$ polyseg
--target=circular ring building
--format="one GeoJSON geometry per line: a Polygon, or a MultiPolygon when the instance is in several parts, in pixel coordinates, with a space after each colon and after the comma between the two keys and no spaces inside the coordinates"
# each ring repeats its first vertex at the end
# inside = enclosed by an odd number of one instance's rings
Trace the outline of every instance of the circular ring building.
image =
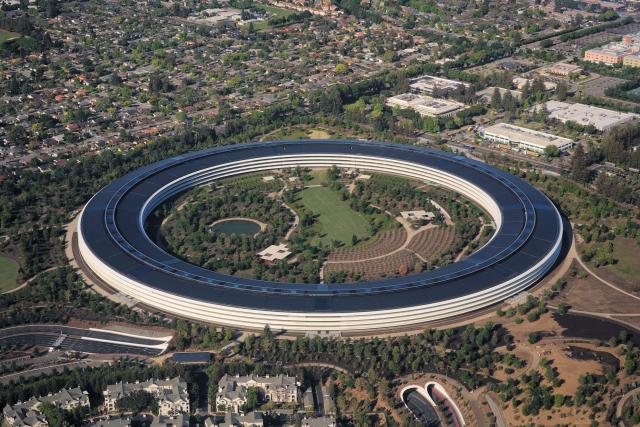
{"type": "Polygon", "coordinates": [[[272,330],[283,330],[292,333],[327,333],[358,334],[417,328],[427,323],[465,314],[490,306],[522,291],[541,279],[555,263],[561,251],[563,227],[559,212],[546,196],[521,179],[482,163],[442,152],[402,145],[356,141],[308,140],[304,141],[282,141],[221,147],[182,155],[144,167],[119,178],[96,194],[84,207],[78,225],[78,249],[86,268],[111,287],[155,309],[182,317],[247,330],[259,330],[268,324],[272,330]],[[333,166],[397,175],[444,187],[459,193],[483,208],[493,220],[497,231],[488,243],[463,260],[438,269],[409,276],[348,284],[308,284],[268,282],[225,275],[196,266],[170,255],[156,244],[145,232],[145,222],[150,213],[164,201],[193,187],[236,175],[294,167],[322,168],[333,166]]]}

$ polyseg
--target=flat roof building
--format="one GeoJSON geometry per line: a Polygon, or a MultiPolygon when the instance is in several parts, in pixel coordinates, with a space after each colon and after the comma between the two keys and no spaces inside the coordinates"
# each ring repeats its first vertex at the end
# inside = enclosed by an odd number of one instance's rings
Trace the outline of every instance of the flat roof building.
{"type": "Polygon", "coordinates": [[[621,124],[636,120],[640,115],[633,113],[628,113],[620,112],[584,104],[576,103],[572,104],[570,103],[551,100],[539,106],[535,109],[544,108],[549,112],[549,118],[560,120],[563,124],[570,121],[585,126],[592,126],[601,131],[605,131],[621,124]]]}
{"type": "Polygon", "coordinates": [[[573,74],[574,75],[580,74],[583,68],[577,65],[560,62],[543,67],[539,71],[541,74],[546,75],[568,76],[573,74]]]}
{"type": "Polygon", "coordinates": [[[446,117],[451,116],[463,109],[465,105],[458,102],[446,99],[437,99],[424,95],[418,95],[410,93],[405,93],[388,98],[386,102],[387,106],[412,109],[422,116],[437,117],[446,117]]]}
{"type": "Polygon", "coordinates": [[[434,213],[423,210],[414,210],[412,211],[403,211],[400,213],[402,218],[409,221],[430,221],[436,218],[434,213]]]}
{"type": "Polygon", "coordinates": [[[637,55],[640,51],[640,34],[628,34],[623,36],[622,40],[618,42],[613,42],[606,45],[585,51],[584,58],[587,61],[600,63],[604,63],[609,65],[624,64],[624,59],[628,56],[637,55]]]}
{"type": "Polygon", "coordinates": [[[301,424],[302,427],[336,427],[336,418],[333,416],[325,416],[321,417],[306,417],[302,419],[301,424]]]}
{"type": "Polygon", "coordinates": [[[441,91],[442,92],[446,92],[453,91],[461,87],[469,87],[469,84],[461,82],[438,77],[429,75],[424,75],[413,80],[410,86],[414,90],[431,95],[435,92],[441,91]]]}
{"type": "Polygon", "coordinates": [[[516,99],[520,99],[522,95],[522,92],[517,90],[511,90],[499,87],[489,87],[480,91],[476,92],[476,95],[480,101],[487,104],[491,102],[494,93],[496,88],[503,98],[508,92],[511,93],[512,97],[516,99]]]}
{"type": "Polygon", "coordinates": [[[270,262],[282,260],[287,258],[291,253],[286,244],[280,244],[278,245],[272,245],[257,254],[262,260],[270,262]]]}
{"type": "MultiPolygon", "coordinates": [[[[524,88],[528,82],[530,86],[531,85],[533,84],[534,80],[521,77],[514,77],[512,81],[515,86],[520,90],[524,88]]],[[[543,82],[544,86],[544,90],[547,91],[552,91],[556,89],[557,88],[557,84],[553,82],[547,81],[543,82]]]]}
{"type": "Polygon", "coordinates": [[[640,67],[640,55],[634,54],[636,55],[628,55],[624,57],[623,61],[623,65],[629,67],[640,67]]]}
{"type": "Polygon", "coordinates": [[[555,146],[561,151],[565,151],[573,146],[574,141],[570,139],[505,123],[498,123],[489,127],[481,128],[479,134],[484,139],[503,144],[521,150],[539,153],[543,153],[546,147],[551,146],[555,146]]]}

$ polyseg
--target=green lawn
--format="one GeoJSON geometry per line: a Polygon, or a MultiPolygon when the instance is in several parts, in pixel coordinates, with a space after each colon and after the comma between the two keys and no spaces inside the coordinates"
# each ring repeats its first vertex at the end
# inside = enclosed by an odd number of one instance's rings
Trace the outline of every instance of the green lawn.
{"type": "Polygon", "coordinates": [[[17,286],[16,280],[18,275],[19,268],[19,264],[14,260],[8,257],[0,256],[0,292],[4,292],[14,288],[17,286]]]}
{"type": "Polygon", "coordinates": [[[640,275],[640,264],[637,257],[638,249],[638,245],[633,239],[617,238],[614,243],[614,247],[613,256],[618,259],[618,263],[610,267],[614,271],[629,280],[637,282],[640,275]]]}
{"type": "MultiPolygon", "coordinates": [[[[271,16],[275,18],[287,17],[297,12],[296,11],[272,6],[260,6],[260,8],[266,10],[271,16]]],[[[259,31],[272,28],[267,19],[253,23],[253,27],[255,31],[259,31]]]]}
{"type": "Polygon", "coordinates": [[[308,174],[313,178],[310,180],[305,182],[305,186],[328,184],[328,181],[326,177],[326,169],[314,169],[308,174]]]}
{"type": "Polygon", "coordinates": [[[287,17],[295,13],[296,13],[296,11],[288,9],[276,7],[274,6],[264,6],[267,12],[268,12],[278,18],[283,17],[287,17]]]}
{"type": "Polygon", "coordinates": [[[19,38],[20,34],[13,32],[8,31],[1,29],[0,30],[0,43],[14,39],[19,38]]]}
{"type": "Polygon", "coordinates": [[[304,206],[315,214],[319,215],[317,219],[321,236],[321,241],[326,244],[330,244],[334,240],[338,240],[347,245],[351,245],[352,237],[354,234],[360,239],[369,235],[370,231],[369,222],[364,215],[351,209],[349,202],[340,200],[338,194],[330,189],[325,187],[312,187],[304,190],[301,194],[301,202],[304,206]]]}

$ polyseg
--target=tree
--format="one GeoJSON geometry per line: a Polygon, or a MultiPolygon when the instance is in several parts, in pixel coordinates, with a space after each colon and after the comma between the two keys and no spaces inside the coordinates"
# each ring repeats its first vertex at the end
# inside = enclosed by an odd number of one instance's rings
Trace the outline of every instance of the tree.
{"type": "Polygon", "coordinates": [[[558,157],[560,155],[560,151],[558,147],[554,145],[549,145],[544,148],[544,152],[545,156],[550,158],[554,157],[558,157]]]}
{"type": "Polygon", "coordinates": [[[566,314],[569,310],[570,306],[567,304],[563,302],[559,304],[557,308],[557,312],[560,314],[566,314]]]}
{"type": "Polygon", "coordinates": [[[582,144],[578,144],[575,149],[574,152],[571,165],[571,178],[578,182],[583,183],[587,182],[590,174],[587,168],[587,161],[585,153],[582,144]]]}
{"type": "Polygon", "coordinates": [[[340,176],[340,170],[336,165],[332,165],[327,171],[326,175],[328,180],[331,181],[336,181],[340,176]]]}
{"type": "Polygon", "coordinates": [[[349,69],[347,65],[343,63],[338,63],[335,67],[335,72],[338,74],[345,74],[347,73],[349,69]]]}
{"type": "Polygon", "coordinates": [[[331,86],[325,94],[321,95],[320,103],[320,107],[323,112],[329,114],[338,115],[342,110],[343,101],[342,100],[342,96],[339,89],[335,86],[331,86]]]}
{"type": "Polygon", "coordinates": [[[624,371],[625,375],[629,376],[634,374],[637,368],[637,362],[636,362],[631,354],[629,354],[625,357],[624,366],[624,371]]]}
{"type": "Polygon", "coordinates": [[[534,344],[541,340],[542,337],[537,333],[530,333],[528,337],[528,340],[530,344],[534,344]]]}
{"type": "Polygon", "coordinates": [[[499,88],[496,87],[493,92],[491,100],[491,107],[496,110],[500,110],[502,107],[502,97],[499,88]]]}
{"type": "Polygon", "coordinates": [[[246,412],[250,412],[254,410],[254,409],[258,407],[260,401],[259,388],[255,387],[248,387],[245,396],[246,402],[243,406],[243,410],[246,412]]]}
{"type": "Polygon", "coordinates": [[[504,110],[508,112],[510,116],[512,116],[516,113],[517,107],[517,103],[515,99],[512,95],[510,91],[507,91],[503,97],[502,101],[502,105],[504,109],[504,110]]]}
{"type": "Polygon", "coordinates": [[[39,410],[48,422],[49,426],[54,427],[62,427],[65,423],[64,415],[63,411],[54,405],[50,403],[44,403],[40,405],[39,410]]]}
{"type": "Polygon", "coordinates": [[[565,101],[567,97],[567,93],[568,89],[567,84],[563,81],[561,81],[557,86],[556,91],[556,95],[558,100],[561,101],[565,101]]]}
{"type": "Polygon", "coordinates": [[[153,401],[156,400],[153,395],[144,390],[137,390],[121,398],[116,401],[116,408],[120,411],[130,411],[136,414],[141,412],[146,409],[151,409],[158,406],[153,404],[153,401]]]}
{"type": "Polygon", "coordinates": [[[58,8],[58,0],[46,0],[45,9],[45,15],[48,19],[55,18],[61,12],[58,8]]]}

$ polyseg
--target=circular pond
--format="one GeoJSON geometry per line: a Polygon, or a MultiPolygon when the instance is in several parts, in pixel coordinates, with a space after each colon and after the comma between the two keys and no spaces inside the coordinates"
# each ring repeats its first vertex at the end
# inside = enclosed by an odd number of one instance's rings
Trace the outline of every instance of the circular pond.
{"type": "Polygon", "coordinates": [[[218,221],[212,225],[211,230],[220,233],[229,235],[233,234],[240,235],[254,235],[261,231],[261,225],[256,221],[248,219],[227,219],[218,221]]]}

